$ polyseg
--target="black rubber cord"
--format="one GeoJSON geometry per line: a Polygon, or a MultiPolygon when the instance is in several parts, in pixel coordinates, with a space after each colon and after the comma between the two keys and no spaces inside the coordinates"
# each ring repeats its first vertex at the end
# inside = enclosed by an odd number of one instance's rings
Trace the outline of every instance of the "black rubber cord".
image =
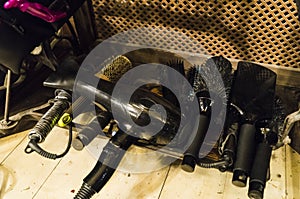
{"type": "Polygon", "coordinates": [[[58,155],[56,154],[51,153],[46,151],[40,147],[35,139],[31,139],[26,148],[25,147],[25,152],[28,153],[28,154],[33,152],[34,151],[41,155],[42,156],[46,158],[55,160],[55,159],[64,157],[69,151],[71,147],[72,139],[72,124],[69,124],[69,137],[67,146],[64,152],[58,155]]]}

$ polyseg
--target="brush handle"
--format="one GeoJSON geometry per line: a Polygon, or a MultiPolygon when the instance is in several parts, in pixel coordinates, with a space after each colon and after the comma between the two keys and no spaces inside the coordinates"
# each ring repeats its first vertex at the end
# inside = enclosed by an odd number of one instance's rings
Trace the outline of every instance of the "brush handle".
{"type": "Polygon", "coordinates": [[[81,130],[73,141],[72,144],[73,148],[79,151],[80,151],[86,146],[92,142],[94,138],[96,138],[100,133],[109,123],[112,117],[110,113],[106,111],[100,110],[100,112],[98,113],[96,118],[87,126],[81,130]]]}
{"type": "Polygon", "coordinates": [[[232,183],[237,186],[240,187],[244,187],[246,186],[248,177],[250,173],[255,153],[255,148],[256,144],[255,141],[256,129],[254,125],[252,124],[247,124],[247,123],[242,125],[239,133],[237,151],[236,160],[233,169],[233,176],[232,183]]]}
{"type": "Polygon", "coordinates": [[[185,153],[182,161],[182,169],[188,172],[193,172],[196,165],[198,159],[198,155],[201,147],[205,138],[209,125],[210,121],[209,117],[203,114],[200,114],[199,120],[199,124],[198,129],[193,141],[185,153]]]}
{"type": "Polygon", "coordinates": [[[272,150],[271,146],[267,143],[263,142],[258,144],[256,151],[256,153],[251,172],[249,184],[248,196],[251,198],[262,199],[263,197],[264,190],[267,179],[267,177],[270,161],[272,150]]]}

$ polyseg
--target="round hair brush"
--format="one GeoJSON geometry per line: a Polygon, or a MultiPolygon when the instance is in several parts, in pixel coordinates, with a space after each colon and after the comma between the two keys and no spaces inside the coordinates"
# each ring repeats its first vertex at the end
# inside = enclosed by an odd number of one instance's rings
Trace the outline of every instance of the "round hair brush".
{"type": "Polygon", "coordinates": [[[132,68],[133,66],[130,60],[126,57],[122,55],[121,55],[119,56],[118,56],[108,63],[100,72],[100,78],[116,83],[122,76],[124,74],[132,68]]]}
{"type": "Polygon", "coordinates": [[[242,114],[238,108],[238,107],[234,106],[234,104],[230,104],[228,108],[227,107],[226,121],[224,125],[223,131],[223,135],[220,137],[219,142],[219,147],[218,145],[219,150],[219,154],[221,154],[221,160],[225,161],[225,164],[224,164],[218,168],[219,170],[223,172],[227,170],[233,166],[234,161],[236,154],[236,149],[238,137],[238,132],[240,127],[240,123],[242,114]]]}
{"type": "Polygon", "coordinates": [[[222,108],[227,102],[227,97],[231,86],[232,68],[231,64],[228,60],[221,56],[213,57],[207,60],[203,65],[199,66],[195,66],[191,68],[188,72],[187,77],[195,92],[198,99],[200,110],[200,115],[196,118],[199,122],[198,130],[190,146],[186,151],[183,158],[182,163],[182,169],[188,172],[193,172],[196,164],[199,158],[199,152],[201,147],[203,143],[210,124],[212,109],[212,104],[216,112],[221,111],[218,113],[222,114],[222,108]],[[216,81],[216,76],[220,74],[221,78],[220,81],[216,81]]]}
{"type": "Polygon", "coordinates": [[[232,93],[232,102],[242,110],[244,114],[243,115],[238,141],[236,159],[233,170],[233,176],[232,183],[237,186],[242,187],[246,186],[248,177],[250,175],[251,169],[255,154],[256,140],[255,141],[256,131],[256,122],[272,118],[273,110],[274,98],[276,79],[276,74],[272,71],[262,66],[253,63],[245,62],[240,62],[239,61],[232,93]]]}
{"type": "MultiPolygon", "coordinates": [[[[177,98],[173,93],[173,92],[169,90],[169,89],[163,86],[162,89],[162,91],[163,97],[176,106],[179,107],[179,103],[177,98]]],[[[184,76],[185,76],[184,66],[184,62],[181,60],[174,60],[167,63],[168,66],[174,69],[184,76]]],[[[181,87],[183,84],[179,81],[173,82],[172,80],[174,80],[178,78],[174,77],[171,77],[171,75],[166,72],[164,75],[164,78],[168,78],[166,79],[170,82],[172,81],[172,85],[173,84],[177,85],[173,87],[175,87],[180,91],[180,89],[185,89],[181,87]]],[[[182,93],[181,92],[177,92],[180,93],[182,93]]]]}
{"type": "Polygon", "coordinates": [[[273,117],[270,124],[271,130],[277,134],[278,140],[278,141],[274,147],[273,145],[273,148],[274,150],[280,147],[281,143],[280,145],[281,140],[283,140],[284,126],[284,122],[287,115],[284,104],[279,96],[275,96],[274,107],[274,112],[273,117]]]}
{"type": "Polygon", "coordinates": [[[274,112],[273,117],[271,121],[264,121],[267,122],[260,130],[258,137],[260,138],[258,144],[256,148],[256,152],[254,160],[251,171],[249,185],[248,194],[249,198],[262,199],[263,197],[268,174],[271,156],[272,152],[272,148],[275,148],[275,146],[278,141],[278,136],[282,133],[284,118],[284,108],[281,100],[279,97],[275,97],[274,104],[274,112]]]}
{"type": "MultiPolygon", "coordinates": [[[[120,55],[108,61],[108,63],[98,74],[99,77],[105,80],[110,82],[115,83],[122,77],[122,75],[132,68],[132,64],[130,60],[126,57],[122,55],[120,55]]],[[[102,114],[106,114],[107,118],[108,117],[108,113],[107,111],[99,110],[101,112],[97,114],[96,120],[98,120],[98,122],[94,121],[87,127],[78,133],[78,134],[73,142],[73,146],[75,149],[82,150],[83,147],[87,145],[97,136],[99,132],[92,132],[96,130],[100,130],[100,128],[96,125],[100,124],[101,128],[105,128],[105,127],[109,122],[111,118],[109,115],[109,119],[104,117],[104,119],[102,114]]]]}

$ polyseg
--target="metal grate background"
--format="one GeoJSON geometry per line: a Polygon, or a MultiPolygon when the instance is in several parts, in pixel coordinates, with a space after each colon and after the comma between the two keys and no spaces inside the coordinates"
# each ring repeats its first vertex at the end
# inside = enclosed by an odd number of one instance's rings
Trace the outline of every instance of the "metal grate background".
{"type": "MultiPolygon", "coordinates": [[[[202,53],[210,55],[221,55],[227,58],[257,62],[291,68],[300,68],[300,23],[297,16],[297,12],[296,3],[292,0],[268,0],[262,1],[254,0],[250,1],[242,0],[237,1],[221,0],[210,1],[206,0],[101,0],[93,0],[93,4],[95,13],[96,24],[100,40],[106,39],[118,33],[132,29],[144,27],[165,27],[169,29],[181,32],[196,41],[195,43],[186,44],[179,38],[174,42],[175,50],[196,53],[202,53]]],[[[130,42],[134,44],[140,40],[150,40],[146,42],[151,43],[153,38],[146,38],[137,32],[130,42]]],[[[164,39],[155,43],[161,47],[168,45],[164,39]]]]}

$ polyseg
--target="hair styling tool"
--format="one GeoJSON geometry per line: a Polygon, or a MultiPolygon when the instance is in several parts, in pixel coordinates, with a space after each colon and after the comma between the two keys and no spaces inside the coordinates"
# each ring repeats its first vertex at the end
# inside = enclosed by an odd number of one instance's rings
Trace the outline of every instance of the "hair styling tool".
{"type": "Polygon", "coordinates": [[[67,148],[62,154],[58,155],[50,153],[42,149],[38,144],[39,143],[43,142],[47,136],[51,131],[53,128],[57,123],[65,111],[69,108],[71,99],[71,95],[67,92],[63,90],[56,90],[56,97],[55,97],[53,106],[47,111],[31,131],[30,131],[28,136],[30,140],[25,150],[26,153],[31,153],[34,151],[43,156],[50,159],[54,159],[63,157],[68,151],[70,149],[72,138],[72,127],[73,126],[69,125],[69,139],[67,148]]]}
{"type": "Polygon", "coordinates": [[[188,73],[188,79],[193,87],[198,99],[200,107],[200,114],[198,119],[199,121],[199,126],[195,137],[192,143],[188,149],[185,153],[182,163],[182,169],[188,172],[193,172],[196,164],[198,163],[200,166],[207,167],[217,167],[218,164],[198,161],[199,157],[199,152],[201,147],[203,143],[210,123],[211,111],[211,107],[214,103],[217,107],[218,106],[223,103],[226,104],[229,91],[231,86],[232,76],[232,68],[231,64],[228,60],[221,56],[208,59],[204,65],[192,67],[188,73]],[[221,75],[223,82],[214,81],[216,73],[222,74],[221,75]],[[210,80],[206,83],[205,80],[210,80]]]}
{"type": "Polygon", "coordinates": [[[75,199],[88,199],[92,197],[95,193],[99,192],[112,176],[119,164],[128,148],[134,143],[136,138],[132,137],[129,135],[119,130],[109,141],[105,146],[95,166],[91,172],[84,178],[83,183],[80,189],[74,198],[75,199]]]}
{"type": "Polygon", "coordinates": [[[277,136],[275,132],[272,132],[269,128],[263,127],[265,128],[260,128],[259,137],[260,137],[258,142],[259,142],[256,147],[256,151],[250,175],[248,194],[249,198],[262,199],[269,169],[270,160],[272,151],[272,147],[277,141],[277,136]]]}
{"type": "MultiPolygon", "coordinates": [[[[95,119],[85,128],[80,131],[76,137],[73,142],[73,147],[77,150],[82,150],[82,148],[88,144],[98,135],[101,130],[99,127],[99,123],[102,129],[110,122],[106,119],[108,118],[112,119],[111,115],[108,117],[109,112],[99,109],[95,109],[100,111],[95,119]]],[[[129,59],[125,56],[118,56],[114,59],[102,69],[99,75],[101,79],[107,80],[113,83],[117,82],[121,77],[125,73],[133,67],[129,59]]],[[[155,139],[145,140],[141,140],[137,141],[136,145],[144,146],[150,148],[152,146],[155,148],[167,144],[169,139],[162,135],[158,135],[155,139]],[[161,138],[158,141],[157,137],[161,138]]],[[[167,88],[163,87],[162,90],[162,94],[165,99],[169,101],[175,105],[177,105],[177,100],[175,95],[167,88]]],[[[184,66],[183,61],[175,60],[176,61],[171,61],[166,64],[176,70],[184,76],[184,66]]],[[[165,74],[164,78],[168,78],[172,81],[172,77],[169,77],[170,74],[165,74]]],[[[178,87],[183,85],[178,82],[178,87]]],[[[158,95],[160,95],[161,91],[157,91],[158,95]]],[[[107,136],[110,137],[110,132],[108,132],[107,136]]],[[[153,89],[149,88],[153,91],[153,89]]]]}
{"type": "MultiPolygon", "coordinates": [[[[80,190],[75,197],[76,199],[83,198],[91,198],[95,193],[100,191],[113,174],[126,151],[132,144],[140,143],[142,145],[149,145],[154,144],[157,146],[164,146],[172,141],[177,142],[173,140],[180,124],[181,114],[178,107],[168,101],[161,96],[154,93],[144,87],[137,88],[132,96],[130,103],[126,102],[122,102],[122,100],[112,98],[111,95],[115,84],[102,78],[97,80],[100,83],[98,89],[90,85],[89,81],[94,81],[90,78],[84,78],[85,82],[79,80],[75,85],[74,89],[91,100],[94,100],[99,103],[109,112],[111,112],[111,107],[113,103],[118,109],[119,114],[123,111],[130,110],[129,114],[133,120],[141,126],[147,125],[149,121],[144,116],[149,115],[149,110],[153,104],[159,104],[163,106],[167,114],[167,118],[162,118],[159,113],[153,113],[151,120],[154,123],[163,123],[164,125],[162,130],[154,136],[150,134],[137,132],[130,132],[130,133],[119,130],[110,139],[107,145],[105,146],[95,167],[85,179],[83,184],[80,190]]],[[[118,125],[129,126],[126,122],[118,125]]]]}
{"type": "Polygon", "coordinates": [[[274,151],[275,150],[281,146],[282,146],[282,142],[284,139],[284,128],[285,122],[284,124],[287,115],[284,104],[283,103],[280,97],[276,96],[275,95],[274,109],[274,113],[273,118],[270,123],[271,130],[277,134],[277,139],[278,137],[277,143],[273,146],[272,146],[274,151]]]}
{"type": "MultiPolygon", "coordinates": [[[[84,81],[79,80],[75,85],[74,89],[80,93],[85,96],[90,100],[94,100],[102,105],[107,111],[111,112],[111,104],[114,104],[115,107],[118,107],[118,111],[121,113],[123,111],[130,110],[130,115],[133,121],[137,123],[141,126],[148,125],[149,120],[145,120],[139,116],[147,115],[151,106],[154,104],[158,104],[162,105],[165,109],[168,116],[166,120],[161,117],[159,113],[154,113],[151,122],[162,124],[161,123],[165,124],[164,128],[162,131],[168,128],[167,134],[170,136],[166,136],[169,141],[168,144],[174,137],[174,135],[169,135],[169,133],[176,132],[179,127],[179,123],[181,116],[181,114],[178,108],[162,97],[142,87],[138,88],[135,92],[131,99],[131,103],[124,102],[118,99],[112,98],[111,96],[114,87],[114,83],[102,79],[98,79],[100,87],[96,88],[87,81],[93,81],[90,76],[89,78],[83,78],[86,80],[84,81]],[[143,98],[143,101],[139,100],[143,98]]],[[[138,132],[137,137],[141,136],[138,132]]],[[[125,126],[129,124],[121,124],[125,126]]],[[[147,134],[144,136],[148,138],[147,134]]],[[[125,114],[119,114],[122,115],[127,115],[125,114]]],[[[123,119],[126,121],[126,118],[123,119]]],[[[143,137],[140,138],[143,139],[143,137]]]]}
{"type": "Polygon", "coordinates": [[[282,132],[282,128],[285,114],[283,105],[279,97],[275,97],[274,104],[274,111],[273,118],[269,121],[270,120],[263,121],[257,125],[258,129],[258,134],[257,138],[258,144],[256,148],[256,152],[254,161],[252,167],[251,171],[249,184],[248,193],[249,198],[262,199],[264,194],[264,190],[266,183],[269,170],[270,161],[272,152],[272,148],[276,150],[275,146],[278,141],[278,137],[282,132]]]}
{"type": "Polygon", "coordinates": [[[116,83],[122,76],[124,74],[128,71],[133,68],[133,66],[131,62],[126,56],[120,55],[115,58],[103,68],[100,72],[100,77],[111,82],[116,83]]]}
{"type": "Polygon", "coordinates": [[[111,113],[107,111],[99,109],[97,112],[97,116],[85,127],[78,133],[76,137],[73,141],[72,144],[73,148],[77,150],[81,150],[86,146],[96,137],[97,137],[102,130],[103,129],[108,125],[112,118],[111,113]]]}
{"type": "Polygon", "coordinates": [[[221,156],[220,160],[224,162],[224,163],[219,165],[218,169],[222,172],[226,171],[232,167],[236,156],[236,150],[238,138],[238,130],[239,132],[241,118],[243,114],[240,109],[232,104],[231,103],[228,107],[227,112],[226,121],[224,126],[223,135],[220,139],[218,149],[219,147],[219,154],[221,154],[221,156]]]}
{"type": "MultiPolygon", "coordinates": [[[[75,138],[72,146],[77,150],[81,150],[86,146],[101,132],[103,128],[108,125],[108,124],[112,118],[111,114],[108,111],[99,109],[98,107],[96,110],[98,111],[96,118],[85,128],[81,130],[75,138]]],[[[110,82],[115,83],[121,78],[123,74],[130,70],[133,67],[131,62],[126,56],[120,55],[109,61],[109,62],[98,74],[98,75],[101,79],[106,80],[110,82]]]]}
{"type": "Polygon", "coordinates": [[[248,177],[250,174],[255,154],[256,140],[255,141],[256,131],[256,122],[272,118],[276,78],[276,74],[270,70],[257,64],[246,62],[240,62],[239,61],[232,93],[232,102],[242,110],[244,114],[241,123],[241,127],[239,133],[237,149],[236,160],[233,169],[233,176],[232,183],[237,186],[242,187],[246,186],[248,177]]]}
{"type": "MultiPolygon", "coordinates": [[[[179,107],[178,99],[177,98],[168,88],[164,87],[162,87],[162,93],[164,98],[169,101],[176,106],[179,107]]],[[[184,63],[183,61],[179,60],[174,60],[176,61],[172,61],[168,63],[167,64],[167,65],[174,69],[184,76],[185,76],[184,63]]],[[[185,89],[181,86],[184,85],[179,81],[171,83],[176,84],[176,88],[180,90],[181,89],[185,89]]],[[[166,78],[168,78],[170,82],[171,81],[177,78],[173,77],[168,77],[171,75],[167,73],[166,75],[165,73],[166,78]]]]}

